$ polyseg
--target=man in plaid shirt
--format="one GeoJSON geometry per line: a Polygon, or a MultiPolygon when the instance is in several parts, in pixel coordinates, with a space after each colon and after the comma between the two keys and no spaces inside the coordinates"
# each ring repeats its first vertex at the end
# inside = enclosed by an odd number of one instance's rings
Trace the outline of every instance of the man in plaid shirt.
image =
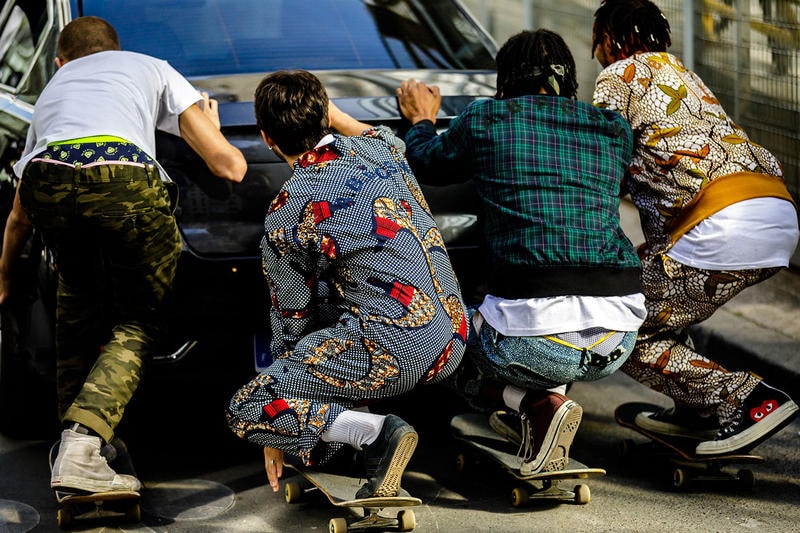
{"type": "Polygon", "coordinates": [[[409,80],[396,89],[402,114],[414,124],[406,135],[407,157],[419,181],[436,185],[473,180],[484,205],[484,236],[489,248],[488,291],[481,305],[470,308],[471,328],[466,356],[454,379],[458,388],[478,409],[509,407],[512,412],[492,414],[492,427],[512,440],[526,442],[520,451],[522,474],[564,469],[568,461],[568,451],[581,420],[582,408],[564,395],[569,382],[597,380],[614,372],[630,354],[646,311],[640,288],[640,264],[634,247],[622,231],[619,220],[619,192],[632,155],[632,130],[620,115],[575,100],[577,88],[574,59],[562,38],[549,30],[523,31],[504,44],[497,55],[497,93],[495,98],[473,102],[438,136],[434,126],[441,99],[438,88],[409,80]]]}

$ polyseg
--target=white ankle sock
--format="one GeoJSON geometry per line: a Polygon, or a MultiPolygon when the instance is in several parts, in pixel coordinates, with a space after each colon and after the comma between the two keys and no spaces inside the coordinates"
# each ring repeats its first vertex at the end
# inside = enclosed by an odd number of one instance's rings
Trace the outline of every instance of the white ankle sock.
{"type": "Polygon", "coordinates": [[[566,384],[553,388],[549,389],[547,389],[551,392],[558,393],[562,395],[566,395],[567,388],[566,384]]]}
{"type": "Polygon", "coordinates": [[[379,436],[386,416],[360,411],[348,410],[340,414],[331,424],[327,431],[321,435],[321,439],[326,442],[342,442],[350,445],[357,450],[361,450],[364,445],[368,445],[374,442],[379,436]]]}
{"type": "Polygon", "coordinates": [[[484,322],[484,318],[480,312],[476,311],[472,318],[473,327],[476,335],[479,335],[482,326],[484,322]]]}
{"type": "Polygon", "coordinates": [[[511,409],[518,412],[520,411],[521,402],[527,391],[512,385],[505,385],[502,395],[504,404],[511,409]]]}

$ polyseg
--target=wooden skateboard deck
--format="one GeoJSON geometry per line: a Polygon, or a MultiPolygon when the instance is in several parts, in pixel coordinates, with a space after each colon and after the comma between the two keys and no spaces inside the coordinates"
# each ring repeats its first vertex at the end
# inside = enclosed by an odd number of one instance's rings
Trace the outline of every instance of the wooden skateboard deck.
{"type": "MultiPolygon", "coordinates": [[[[59,528],[68,529],[77,522],[92,521],[104,522],[111,521],[123,521],[131,523],[141,522],[140,492],[134,491],[117,491],[93,493],[78,493],[58,490],[54,490],[59,507],[57,513],[57,524],[59,528]]],[[[136,475],[127,448],[121,440],[115,438],[114,445],[117,451],[117,457],[109,463],[116,472],[121,474],[136,475]]],[[[51,471],[58,452],[60,440],[51,447],[49,454],[49,460],[51,471]]]]}
{"type": "Polygon", "coordinates": [[[59,491],[55,491],[59,507],[57,514],[57,523],[59,528],[68,529],[78,521],[97,521],[120,520],[132,523],[141,522],[140,492],[131,491],[119,491],[83,494],[76,494],[59,491]]]}
{"type": "Polygon", "coordinates": [[[329,523],[329,532],[334,533],[342,533],[348,531],[381,530],[391,528],[401,531],[412,531],[416,525],[414,510],[400,510],[394,518],[379,514],[382,509],[393,507],[410,507],[422,504],[421,499],[413,497],[406,491],[401,488],[399,496],[393,497],[380,497],[356,499],[355,494],[367,480],[347,476],[311,470],[298,465],[286,464],[286,466],[298,473],[310,488],[306,488],[296,480],[286,480],[284,487],[284,496],[288,504],[300,501],[308,490],[317,490],[325,496],[331,504],[337,507],[359,508],[363,510],[364,518],[350,523],[344,518],[332,518],[329,523]]]}
{"type": "MultiPolygon", "coordinates": [[[[545,499],[565,501],[572,501],[578,504],[587,504],[592,497],[588,485],[578,483],[572,491],[559,486],[559,482],[564,480],[581,479],[605,475],[605,470],[600,468],[591,468],[571,457],[565,470],[523,475],[520,471],[522,460],[517,455],[519,447],[494,431],[489,424],[488,414],[470,413],[455,416],[451,421],[451,430],[454,437],[466,446],[469,451],[483,457],[487,457],[502,468],[515,479],[525,482],[526,486],[515,487],[511,494],[511,502],[515,507],[523,505],[532,499],[545,499]]],[[[463,453],[458,456],[457,466],[462,470],[466,467],[467,455],[463,453]]]]}
{"type": "Polygon", "coordinates": [[[740,469],[735,472],[726,472],[722,468],[729,465],[754,464],[763,463],[765,459],[761,456],[749,454],[695,455],[695,448],[700,441],[684,437],[673,437],[652,432],[635,425],[635,418],[638,413],[657,411],[663,408],[654,404],[639,402],[621,404],[615,411],[615,419],[621,426],[631,429],[649,439],[650,442],[637,445],[631,440],[624,441],[622,451],[625,456],[641,450],[647,455],[663,455],[671,465],[672,486],[677,489],[684,489],[694,481],[718,481],[735,482],[742,488],[751,489],[754,484],[754,476],[750,469],[740,469]]]}

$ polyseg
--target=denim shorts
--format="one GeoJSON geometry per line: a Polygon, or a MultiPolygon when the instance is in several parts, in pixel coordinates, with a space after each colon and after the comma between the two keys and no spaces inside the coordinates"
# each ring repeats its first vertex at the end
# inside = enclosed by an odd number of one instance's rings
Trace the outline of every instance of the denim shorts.
{"type": "MultiPolygon", "coordinates": [[[[617,370],[629,356],[636,341],[637,332],[625,332],[620,342],[604,356],[590,349],[567,345],[544,336],[504,336],[485,321],[477,335],[471,326],[465,357],[469,357],[481,374],[480,380],[497,380],[526,389],[547,389],[579,381],[594,381],[608,376],[617,370]]],[[[478,306],[469,308],[470,327],[478,306]]]]}

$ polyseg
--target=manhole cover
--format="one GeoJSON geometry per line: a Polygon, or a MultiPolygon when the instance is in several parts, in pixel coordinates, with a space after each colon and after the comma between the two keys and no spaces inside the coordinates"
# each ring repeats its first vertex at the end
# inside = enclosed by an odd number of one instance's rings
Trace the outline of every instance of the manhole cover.
{"type": "Polygon", "coordinates": [[[40,515],[34,508],[23,503],[11,500],[0,499],[0,531],[11,533],[22,533],[30,531],[38,525],[40,521],[40,515]]]}

